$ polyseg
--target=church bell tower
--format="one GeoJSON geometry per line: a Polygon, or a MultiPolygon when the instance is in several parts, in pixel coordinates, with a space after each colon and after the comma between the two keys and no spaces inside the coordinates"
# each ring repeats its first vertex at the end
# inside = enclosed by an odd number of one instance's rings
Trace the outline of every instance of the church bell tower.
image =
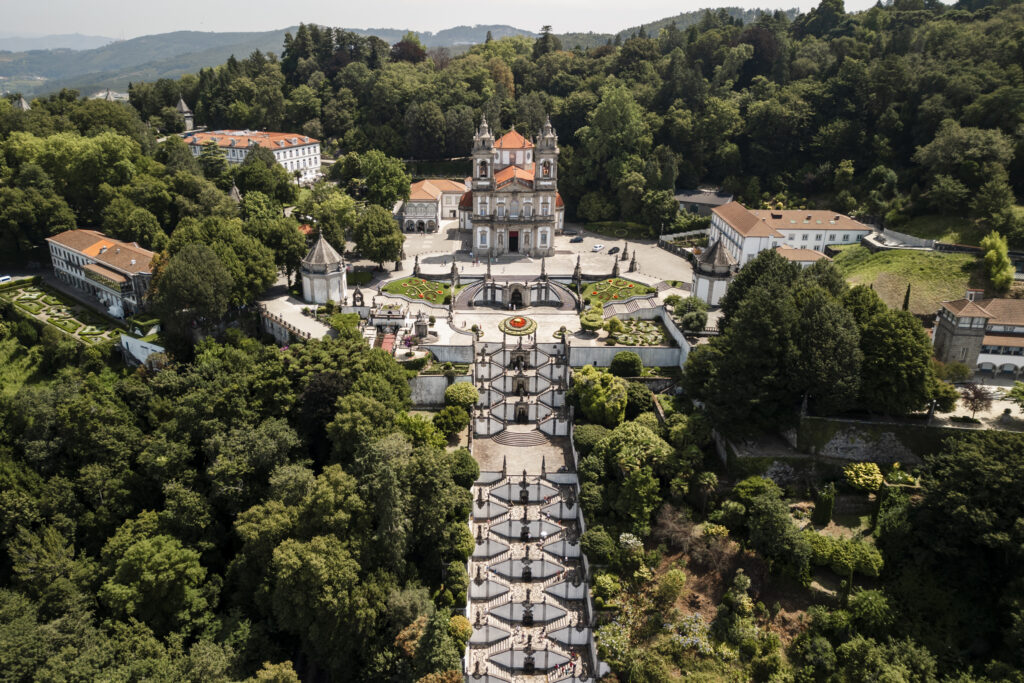
{"type": "Polygon", "coordinates": [[[557,186],[557,174],[559,150],[557,143],[557,136],[548,117],[535,139],[534,159],[535,163],[535,186],[537,190],[555,190],[557,186]]]}

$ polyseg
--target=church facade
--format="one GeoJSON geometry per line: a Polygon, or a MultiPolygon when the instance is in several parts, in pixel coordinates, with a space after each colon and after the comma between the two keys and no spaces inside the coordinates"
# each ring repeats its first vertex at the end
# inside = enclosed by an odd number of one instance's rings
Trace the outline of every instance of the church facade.
{"type": "Polygon", "coordinates": [[[479,256],[495,256],[516,253],[532,257],[552,256],[554,252],[554,236],[563,230],[564,206],[557,190],[558,154],[557,136],[548,119],[533,143],[513,129],[495,141],[485,118],[474,136],[471,189],[462,196],[459,206],[459,228],[470,232],[473,253],[479,256]]]}

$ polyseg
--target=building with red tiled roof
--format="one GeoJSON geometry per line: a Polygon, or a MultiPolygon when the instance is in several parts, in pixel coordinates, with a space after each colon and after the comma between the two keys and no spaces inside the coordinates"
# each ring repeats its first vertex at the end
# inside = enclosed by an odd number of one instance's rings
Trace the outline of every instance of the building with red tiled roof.
{"type": "Polygon", "coordinates": [[[709,240],[710,244],[722,239],[730,252],[740,265],[745,264],[760,252],[770,248],[785,247],[796,249],[822,251],[827,245],[857,243],[864,236],[869,235],[872,229],[847,216],[830,211],[816,210],[751,210],[734,201],[713,208],[709,240]]]}
{"type": "Polygon", "coordinates": [[[510,253],[519,253],[536,257],[549,256],[554,254],[554,236],[561,232],[564,220],[564,205],[557,189],[557,166],[559,151],[555,132],[548,119],[533,143],[513,128],[495,141],[484,118],[474,137],[471,189],[463,194],[458,204],[460,228],[471,232],[472,249],[476,254],[493,256],[510,253]]]}
{"type": "Polygon", "coordinates": [[[395,216],[404,231],[433,232],[437,230],[442,220],[455,219],[457,215],[460,200],[467,190],[467,185],[463,182],[444,179],[425,179],[411,184],[409,198],[398,204],[395,210],[395,216]]]}
{"type": "Polygon", "coordinates": [[[968,290],[966,298],[943,302],[936,319],[936,323],[932,337],[936,357],[943,362],[960,362],[979,372],[997,374],[1017,379],[1024,375],[1024,299],[980,298],[981,290],[968,290]]]}
{"type": "Polygon", "coordinates": [[[277,162],[287,171],[296,178],[296,182],[312,182],[321,176],[321,161],[319,140],[308,136],[292,133],[242,130],[218,130],[214,131],[185,133],[182,137],[196,158],[200,155],[204,145],[212,143],[223,151],[229,164],[242,164],[251,149],[262,146],[272,151],[277,162]]]}
{"type": "Polygon", "coordinates": [[[152,264],[155,254],[141,247],[136,243],[129,243],[110,238],[96,230],[69,230],[47,238],[54,272],[58,279],[96,298],[115,318],[137,313],[141,308],[152,277],[152,264]]]}

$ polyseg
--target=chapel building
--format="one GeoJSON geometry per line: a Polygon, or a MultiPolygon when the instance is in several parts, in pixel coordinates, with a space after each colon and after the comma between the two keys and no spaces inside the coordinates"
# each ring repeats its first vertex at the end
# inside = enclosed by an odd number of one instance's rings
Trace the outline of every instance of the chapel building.
{"type": "Polygon", "coordinates": [[[474,137],[471,189],[462,196],[459,206],[459,227],[470,232],[473,253],[479,256],[496,256],[516,253],[536,258],[554,255],[554,236],[562,231],[565,207],[557,190],[558,147],[556,133],[548,119],[532,143],[513,128],[496,141],[484,118],[474,137]]]}

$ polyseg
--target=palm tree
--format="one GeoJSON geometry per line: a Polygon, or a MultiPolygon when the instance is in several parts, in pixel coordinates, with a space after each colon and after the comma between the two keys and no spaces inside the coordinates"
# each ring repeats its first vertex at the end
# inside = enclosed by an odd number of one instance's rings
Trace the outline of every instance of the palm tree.
{"type": "Polygon", "coordinates": [[[714,494],[718,485],[718,480],[717,476],[714,472],[706,471],[699,474],[696,481],[698,490],[701,497],[701,507],[702,517],[706,512],[706,507],[709,500],[714,494]]]}

